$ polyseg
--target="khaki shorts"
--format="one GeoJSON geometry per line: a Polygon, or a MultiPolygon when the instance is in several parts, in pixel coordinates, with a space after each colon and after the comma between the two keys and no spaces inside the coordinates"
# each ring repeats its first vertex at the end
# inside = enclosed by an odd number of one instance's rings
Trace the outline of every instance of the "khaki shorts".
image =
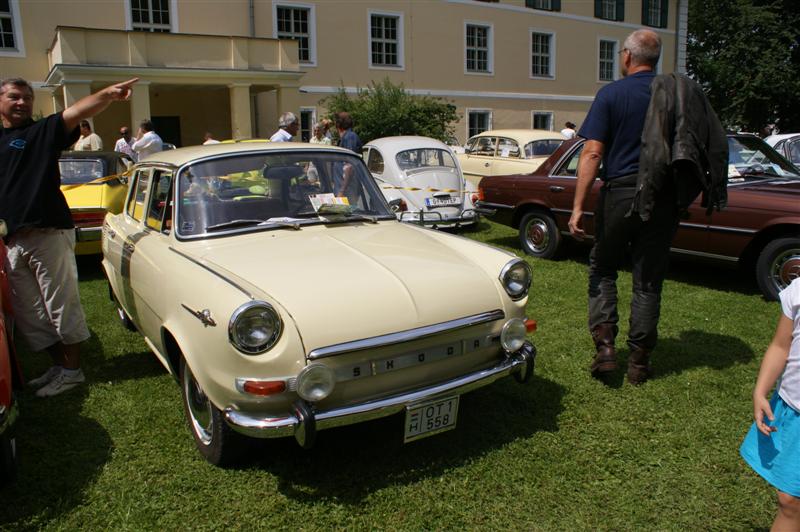
{"type": "Polygon", "coordinates": [[[74,229],[34,228],[24,228],[13,235],[8,245],[7,268],[17,331],[23,337],[30,349],[40,352],[59,342],[69,345],[83,342],[90,337],[79,296],[77,268],[74,255],[75,235],[74,229]]]}

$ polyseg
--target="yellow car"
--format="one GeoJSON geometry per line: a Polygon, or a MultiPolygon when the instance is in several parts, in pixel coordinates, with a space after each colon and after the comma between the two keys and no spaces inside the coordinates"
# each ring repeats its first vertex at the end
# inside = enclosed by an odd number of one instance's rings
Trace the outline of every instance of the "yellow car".
{"type": "Polygon", "coordinates": [[[126,179],[123,175],[134,162],[127,155],[116,152],[70,151],[63,152],[59,160],[59,166],[61,177],[61,190],[69,205],[76,232],[76,244],[75,251],[77,255],[101,254],[101,237],[103,223],[106,213],[116,214],[121,212],[127,190],[126,179]]]}

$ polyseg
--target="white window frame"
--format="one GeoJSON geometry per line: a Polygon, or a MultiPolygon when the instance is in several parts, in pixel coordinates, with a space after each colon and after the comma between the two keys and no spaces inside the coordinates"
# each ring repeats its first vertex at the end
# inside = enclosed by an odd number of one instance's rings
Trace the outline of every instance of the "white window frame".
{"type": "Polygon", "coordinates": [[[469,117],[471,113],[479,113],[488,114],[487,129],[484,131],[489,131],[493,129],[493,113],[491,109],[483,108],[466,108],[466,132],[467,139],[468,141],[473,135],[470,134],[469,117]]]}
{"type": "MultiPolygon", "coordinates": [[[[178,0],[170,0],[169,8],[170,20],[170,33],[179,33],[178,14],[178,0]]],[[[131,0],[124,0],[126,30],[133,31],[132,12],[131,0]]]]}
{"type": "Polygon", "coordinates": [[[529,79],[544,80],[554,81],[556,78],[556,33],[551,30],[539,28],[529,28],[528,33],[529,39],[527,58],[529,79]],[[533,37],[534,33],[539,34],[550,35],[550,48],[549,65],[550,75],[546,76],[534,75],[532,65],[532,51],[533,37]]]}
{"type": "Polygon", "coordinates": [[[620,73],[620,51],[621,49],[619,40],[615,38],[599,36],[597,40],[596,54],[596,79],[598,83],[610,83],[619,79],[620,73]],[[604,80],[600,78],[600,54],[601,42],[613,42],[614,46],[612,72],[612,79],[608,80],[604,80]]]}
{"type": "Polygon", "coordinates": [[[494,38],[494,31],[493,24],[487,22],[471,20],[465,20],[464,23],[464,73],[468,75],[489,76],[494,76],[494,46],[493,42],[494,38]],[[488,30],[487,41],[487,70],[483,71],[469,70],[467,64],[467,31],[469,26],[477,26],[486,28],[488,30]]]}
{"type": "Polygon", "coordinates": [[[273,0],[272,7],[272,34],[273,38],[278,38],[278,30],[277,11],[278,7],[306,9],[309,10],[309,18],[308,22],[309,26],[309,62],[300,61],[299,63],[303,66],[317,67],[317,38],[315,5],[311,4],[288,1],[273,0]]]}
{"type": "Polygon", "coordinates": [[[301,106],[299,109],[301,115],[298,115],[298,119],[300,123],[300,127],[298,131],[302,139],[302,116],[303,112],[311,112],[311,116],[309,134],[309,140],[313,134],[314,125],[317,121],[317,112],[315,106],[301,106]]]}
{"type": "Polygon", "coordinates": [[[405,41],[404,30],[404,12],[399,12],[372,10],[367,10],[367,44],[368,64],[370,69],[380,70],[405,71],[404,52],[405,41]],[[398,38],[397,43],[397,65],[375,65],[372,61],[372,35],[371,20],[373,15],[378,16],[398,18],[397,31],[398,38]]]}
{"type": "Polygon", "coordinates": [[[549,119],[549,126],[548,131],[554,131],[554,111],[537,110],[533,110],[531,113],[531,128],[535,130],[535,119],[536,115],[547,115],[549,119]]]}
{"type": "Polygon", "coordinates": [[[26,56],[25,51],[21,19],[20,15],[19,0],[9,0],[9,6],[11,18],[13,36],[15,43],[15,49],[10,49],[0,48],[0,57],[16,57],[23,58],[26,56]]]}

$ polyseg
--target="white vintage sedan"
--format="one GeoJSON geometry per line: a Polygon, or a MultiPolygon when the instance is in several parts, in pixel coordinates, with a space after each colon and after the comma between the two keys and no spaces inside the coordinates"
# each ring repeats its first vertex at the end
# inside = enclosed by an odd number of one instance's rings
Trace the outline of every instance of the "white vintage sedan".
{"type": "Polygon", "coordinates": [[[434,227],[455,227],[473,224],[479,220],[480,214],[492,214],[494,212],[476,208],[473,203],[473,195],[477,198],[477,188],[467,186],[458,163],[451,150],[446,144],[431,138],[419,136],[399,136],[376,139],[365,145],[362,150],[363,158],[390,206],[401,221],[434,227]]]}
{"type": "Polygon", "coordinates": [[[189,427],[201,454],[213,464],[228,464],[239,456],[243,435],[260,438],[294,436],[304,448],[313,444],[317,431],[403,412],[405,442],[454,428],[461,394],[511,375],[524,382],[531,377],[536,351],[527,338],[536,323],[524,315],[532,276],[529,264],[513,255],[466,239],[398,222],[360,157],[341,148],[289,143],[243,143],[203,146],[161,152],[134,166],[129,175],[129,191],[122,214],[107,216],[103,230],[103,265],[123,323],[138,330],[163,365],[179,380],[189,427]]]}

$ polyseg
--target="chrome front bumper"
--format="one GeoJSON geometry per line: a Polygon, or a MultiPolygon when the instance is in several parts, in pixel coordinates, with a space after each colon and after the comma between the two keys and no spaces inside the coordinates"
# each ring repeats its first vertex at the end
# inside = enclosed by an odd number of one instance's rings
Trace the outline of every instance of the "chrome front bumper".
{"type": "Polygon", "coordinates": [[[249,415],[227,407],[223,412],[227,423],[236,431],[252,437],[265,438],[285,437],[294,435],[300,445],[307,448],[313,444],[317,430],[358,423],[391,415],[403,411],[407,406],[442,396],[465,393],[490,384],[499,379],[513,374],[519,382],[526,382],[531,376],[535,362],[536,350],[532,343],[527,342],[518,352],[509,355],[493,367],[471,373],[439,384],[393,396],[344,407],[321,411],[316,411],[312,405],[300,400],[294,404],[294,412],[283,417],[266,418],[249,415]]]}

